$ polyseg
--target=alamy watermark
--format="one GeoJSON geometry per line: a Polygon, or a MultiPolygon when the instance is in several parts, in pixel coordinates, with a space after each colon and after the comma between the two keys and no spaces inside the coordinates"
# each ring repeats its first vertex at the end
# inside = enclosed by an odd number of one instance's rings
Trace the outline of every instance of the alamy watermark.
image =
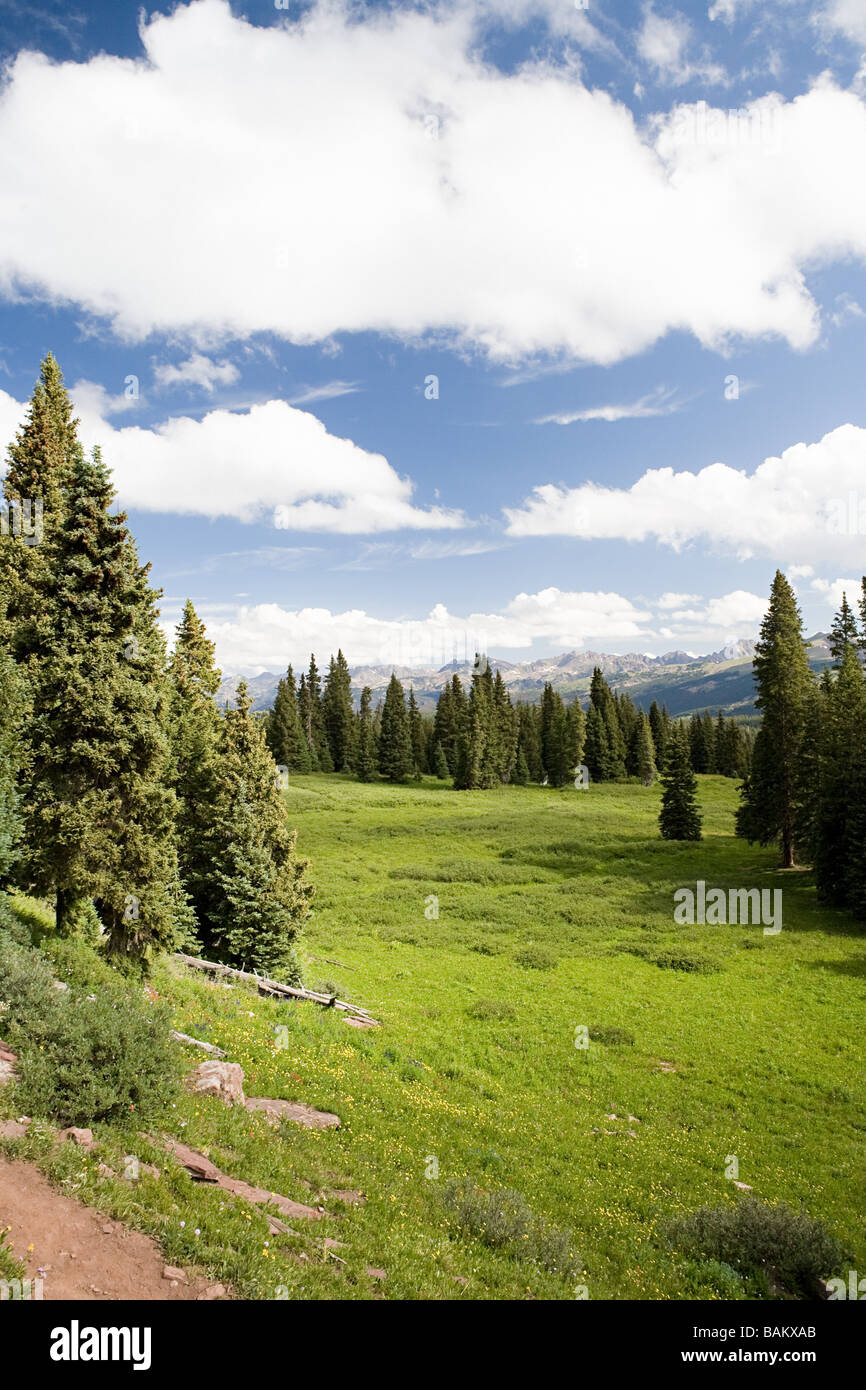
{"type": "Polygon", "coordinates": [[[727,891],[721,888],[708,888],[704,880],[698,880],[694,888],[679,888],[674,893],[674,922],[680,925],[749,925],[762,924],[766,935],[776,935],[782,930],[782,889],[732,888],[727,891]]]}
{"type": "Polygon", "coordinates": [[[43,499],[14,499],[0,501],[0,535],[10,535],[25,544],[32,546],[41,543],[43,536],[43,499]]]}

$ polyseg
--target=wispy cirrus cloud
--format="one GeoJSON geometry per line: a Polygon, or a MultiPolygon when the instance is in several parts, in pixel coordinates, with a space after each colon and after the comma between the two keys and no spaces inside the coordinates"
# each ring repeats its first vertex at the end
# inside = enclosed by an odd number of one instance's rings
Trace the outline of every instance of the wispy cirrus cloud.
{"type": "Polygon", "coordinates": [[[591,407],[571,412],[560,412],[538,418],[533,423],[540,424],[556,423],[562,425],[595,420],[614,422],[626,419],[641,419],[669,415],[682,409],[686,402],[678,394],[677,390],[660,387],[634,402],[591,407]]]}

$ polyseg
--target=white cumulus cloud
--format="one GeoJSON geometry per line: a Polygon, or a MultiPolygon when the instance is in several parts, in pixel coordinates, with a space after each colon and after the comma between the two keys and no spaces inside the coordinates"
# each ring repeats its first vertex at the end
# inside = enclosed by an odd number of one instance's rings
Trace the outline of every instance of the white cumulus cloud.
{"type": "MultiPolygon", "coordinates": [[[[437,506],[424,508],[412,504],[413,481],[399,475],[383,456],[365,451],[350,440],[332,435],[316,416],[275,399],[236,413],[217,408],[199,419],[177,415],[151,428],[134,425],[115,426],[105,417],[119,406],[100,386],[86,381],[75,384],[70,393],[81,422],[79,434],[85,447],[101,446],[105,462],[112,468],[120,505],[144,511],[213,517],[228,516],[243,522],[271,519],[278,529],[364,534],[402,529],[452,529],[467,524],[461,512],[437,506]]],[[[10,442],[24,418],[26,406],[0,390],[0,441],[10,442]]]]}
{"type": "MultiPolygon", "coordinates": [[[[100,55],[84,62],[53,63],[33,51],[20,53],[6,70],[0,105],[0,291],[82,306],[131,340],[162,332],[212,353],[217,342],[269,331],[295,343],[330,342],[339,333],[371,331],[469,346],[505,363],[550,354],[608,364],[641,351],[672,330],[693,334],[704,346],[723,347],[733,338],[778,335],[799,349],[817,341],[820,317],[804,273],[834,259],[866,257],[866,105],[826,77],[794,100],[764,98],[749,109],[773,112],[773,141],[733,139],[721,111],[722,140],[686,106],[662,113],[645,128],[606,91],[586,88],[574,63],[539,60],[505,73],[482,61],[476,43],[479,5],[358,12],[321,0],[297,21],[261,28],[233,16],[226,0],[200,0],[142,22],[142,60],[100,55]]],[[[657,61],[694,62],[676,41],[645,38],[657,61]]],[[[532,13],[516,0],[501,12],[532,13]]]]}
{"type": "Polygon", "coordinates": [[[767,459],[751,474],[719,462],[691,473],[667,467],[648,470],[629,488],[608,488],[591,482],[572,488],[548,484],[536,487],[521,508],[506,509],[507,532],[514,536],[568,535],[583,539],[655,540],[678,551],[699,539],[713,551],[745,557],[770,554],[780,561],[795,557],[799,564],[850,557],[850,563],[859,563],[866,533],[866,428],[845,423],[813,444],[796,443],[779,456],[767,459]]]}

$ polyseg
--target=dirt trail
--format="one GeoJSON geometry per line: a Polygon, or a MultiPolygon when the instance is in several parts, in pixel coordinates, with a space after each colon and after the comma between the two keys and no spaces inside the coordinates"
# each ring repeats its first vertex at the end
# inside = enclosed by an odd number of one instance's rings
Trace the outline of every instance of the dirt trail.
{"type": "Polygon", "coordinates": [[[33,1164],[0,1158],[0,1228],[11,1227],[8,1237],[16,1257],[26,1259],[28,1276],[37,1277],[40,1267],[44,1272],[43,1296],[45,1300],[194,1300],[208,1287],[205,1280],[173,1283],[162,1276],[166,1261],[153,1240],[141,1233],[130,1230],[121,1223],[58,1192],[33,1164]]]}

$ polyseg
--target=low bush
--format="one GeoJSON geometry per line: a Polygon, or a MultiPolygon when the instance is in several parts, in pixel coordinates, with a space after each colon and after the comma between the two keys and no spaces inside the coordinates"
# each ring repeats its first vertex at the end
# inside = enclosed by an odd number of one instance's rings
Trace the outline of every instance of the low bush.
{"type": "MultiPolygon", "coordinates": [[[[142,1119],[166,1105],[177,1083],[180,1058],[169,1037],[170,1016],[163,1004],[147,1002],[92,954],[94,988],[65,980],[67,989],[59,989],[49,961],[39,950],[22,946],[0,933],[0,1001],[4,1039],[19,1053],[21,1105],[30,1113],[66,1125],[88,1125],[135,1114],[142,1119]]],[[[75,958],[83,971],[85,944],[64,942],[58,955],[75,958]]],[[[76,979],[71,966],[64,973],[76,979]]]]}
{"type": "Polygon", "coordinates": [[[685,1254],[695,1259],[715,1261],[731,1268],[753,1284],[753,1293],[768,1288],[771,1294],[800,1298],[821,1297],[821,1281],[839,1272],[847,1257],[842,1247],[820,1222],[783,1204],[773,1206],[750,1196],[724,1206],[700,1208],[690,1215],[670,1223],[667,1229],[668,1238],[685,1254]]]}
{"type": "Polygon", "coordinates": [[[553,969],[557,964],[557,958],[550,952],[542,947],[534,946],[527,946],[515,954],[514,961],[525,968],[544,970],[553,969]]]}
{"type": "Polygon", "coordinates": [[[499,1249],[522,1262],[533,1263],[552,1273],[571,1278],[580,1269],[580,1262],[572,1247],[571,1233],[546,1223],[535,1214],[520,1193],[510,1189],[487,1193],[469,1179],[448,1181],[443,1190],[442,1199],[458,1231],[473,1236],[489,1247],[499,1249]]]}
{"type": "Polygon", "coordinates": [[[623,1045],[633,1046],[635,1041],[633,1035],[624,1029],[616,1027],[591,1026],[588,1031],[590,1040],[600,1042],[606,1045],[614,1046],[623,1045]]]}

